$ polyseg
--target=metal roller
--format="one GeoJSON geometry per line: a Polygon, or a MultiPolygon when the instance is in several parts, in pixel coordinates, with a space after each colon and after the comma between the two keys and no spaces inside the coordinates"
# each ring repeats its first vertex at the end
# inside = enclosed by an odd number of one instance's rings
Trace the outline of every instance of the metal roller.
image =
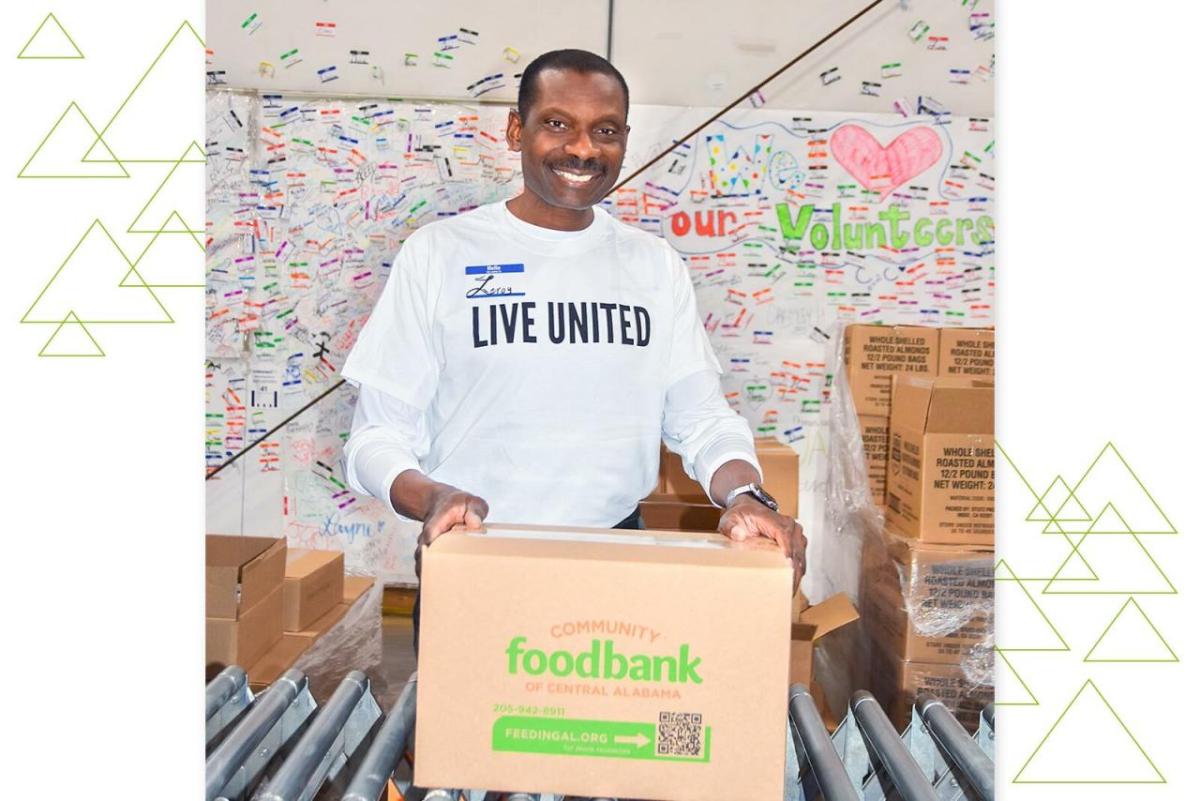
{"type": "Polygon", "coordinates": [[[382,796],[388,780],[394,773],[403,756],[414,729],[416,689],[416,674],[414,673],[407,682],[384,722],[376,734],[361,764],[342,797],[342,801],[376,801],[382,796]]]}
{"type": "Polygon", "coordinates": [[[806,757],[809,768],[824,801],[859,801],[859,796],[836,752],[814,700],[806,687],[801,684],[794,684],[789,690],[789,714],[798,757],[806,757]]]}
{"type": "Polygon", "coordinates": [[[917,709],[922,720],[929,730],[934,740],[958,775],[985,801],[994,801],[995,793],[994,764],[941,701],[929,696],[920,696],[917,702],[917,709]]]}
{"type": "Polygon", "coordinates": [[[881,764],[892,785],[904,801],[938,801],[937,796],[921,769],[908,751],[878,702],[869,692],[859,690],[851,697],[850,710],[860,731],[870,750],[881,764]]]}
{"type": "Polygon", "coordinates": [[[213,752],[206,761],[205,770],[206,777],[205,790],[206,801],[214,801],[226,786],[301,693],[307,689],[307,678],[301,671],[293,669],[287,672],[256,699],[249,712],[230,734],[213,752]]]}

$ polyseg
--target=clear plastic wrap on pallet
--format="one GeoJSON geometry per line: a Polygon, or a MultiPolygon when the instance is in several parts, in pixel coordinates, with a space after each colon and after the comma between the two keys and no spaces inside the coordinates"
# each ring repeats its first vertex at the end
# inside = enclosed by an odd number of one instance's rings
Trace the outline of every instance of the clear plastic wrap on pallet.
{"type": "Polygon", "coordinates": [[[873,640],[906,661],[958,665],[970,684],[992,684],[994,632],[994,554],[989,550],[920,544],[882,529],[872,533],[864,543],[862,588],[859,608],[866,628],[873,640]]]}
{"type": "Polygon", "coordinates": [[[341,619],[329,629],[316,638],[312,645],[299,657],[293,666],[306,674],[312,694],[320,702],[324,702],[351,670],[362,670],[371,681],[372,692],[378,700],[388,695],[387,681],[382,670],[383,656],[382,606],[383,586],[382,579],[376,579],[374,585],[354,602],[341,619]]]}
{"type": "Polygon", "coordinates": [[[831,396],[828,408],[828,469],[821,530],[810,536],[809,581],[809,596],[815,604],[842,591],[858,602],[860,553],[865,536],[872,531],[882,529],[883,516],[873,499],[867,472],[865,452],[843,359],[844,325],[839,325],[833,341],[833,351],[826,361],[833,366],[831,396]]]}

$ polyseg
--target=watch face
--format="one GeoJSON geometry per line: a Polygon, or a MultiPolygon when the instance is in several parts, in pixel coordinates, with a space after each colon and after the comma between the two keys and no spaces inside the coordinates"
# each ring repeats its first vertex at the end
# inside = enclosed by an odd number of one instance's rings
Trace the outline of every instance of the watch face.
{"type": "Polygon", "coordinates": [[[760,486],[756,485],[752,490],[752,494],[758,499],[774,511],[778,511],[778,504],[776,500],[760,486]]]}

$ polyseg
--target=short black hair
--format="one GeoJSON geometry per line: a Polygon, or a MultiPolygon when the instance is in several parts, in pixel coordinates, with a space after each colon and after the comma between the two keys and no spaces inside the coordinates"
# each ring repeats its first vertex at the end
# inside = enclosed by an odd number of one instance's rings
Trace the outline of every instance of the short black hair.
{"type": "Polygon", "coordinates": [[[521,76],[518,94],[518,114],[524,123],[532,106],[537,100],[537,78],[544,70],[567,70],[585,74],[598,73],[614,78],[620,84],[625,100],[625,111],[627,116],[629,109],[629,92],[627,83],[621,73],[606,59],[594,53],[578,49],[561,49],[544,53],[533,60],[524,70],[521,76]]]}

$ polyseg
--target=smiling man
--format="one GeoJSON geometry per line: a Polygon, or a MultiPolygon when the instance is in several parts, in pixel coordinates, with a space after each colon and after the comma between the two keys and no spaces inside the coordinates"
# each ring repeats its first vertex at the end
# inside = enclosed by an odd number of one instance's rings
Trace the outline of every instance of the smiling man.
{"type": "Polygon", "coordinates": [[[806,542],[795,521],[776,513],[773,500],[763,490],[749,425],[726,404],[719,382],[720,368],[697,314],[693,287],[679,256],[661,239],[617,222],[596,205],[615,186],[627,148],[629,96],[625,80],[608,61],[582,50],[561,50],[543,54],[526,68],[507,128],[508,147],[521,153],[524,190],[514,198],[424,226],[407,240],[342,373],[361,389],[353,429],[345,448],[348,478],[356,490],[377,496],[402,516],[424,522],[421,538],[426,544],[456,525],[479,527],[485,518],[508,522],[639,528],[638,504],[656,485],[660,439],[666,442],[723,512],[719,530],[735,540],[764,535],[776,541],[793,557],[799,582],[806,542]]]}

